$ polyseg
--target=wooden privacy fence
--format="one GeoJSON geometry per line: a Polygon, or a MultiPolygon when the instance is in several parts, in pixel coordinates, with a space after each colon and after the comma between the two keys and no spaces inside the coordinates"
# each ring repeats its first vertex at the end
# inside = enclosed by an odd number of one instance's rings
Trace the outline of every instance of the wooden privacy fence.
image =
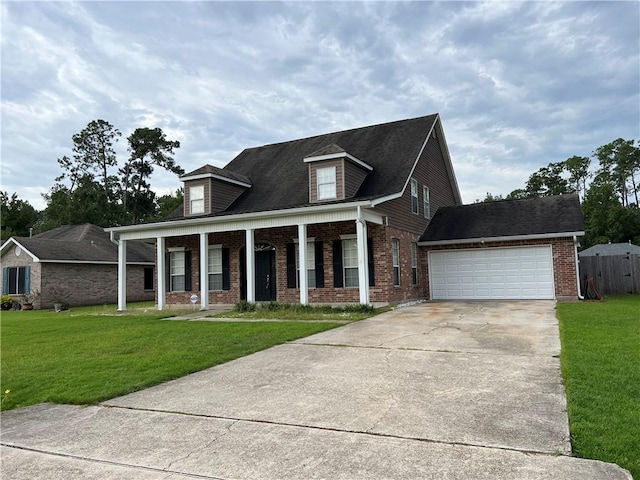
{"type": "Polygon", "coordinates": [[[581,281],[584,290],[584,284],[585,278],[594,278],[597,287],[601,294],[610,295],[632,293],[640,293],[640,255],[630,255],[603,256],[585,256],[579,258],[579,265],[581,281]]]}

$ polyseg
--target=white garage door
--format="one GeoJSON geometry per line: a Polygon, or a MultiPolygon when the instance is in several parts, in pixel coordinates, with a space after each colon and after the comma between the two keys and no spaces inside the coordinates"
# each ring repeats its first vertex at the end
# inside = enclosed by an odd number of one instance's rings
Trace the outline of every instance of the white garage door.
{"type": "Polygon", "coordinates": [[[429,251],[429,270],[431,294],[431,299],[554,299],[553,263],[551,246],[530,246],[526,247],[496,248],[483,248],[463,250],[429,251]]]}

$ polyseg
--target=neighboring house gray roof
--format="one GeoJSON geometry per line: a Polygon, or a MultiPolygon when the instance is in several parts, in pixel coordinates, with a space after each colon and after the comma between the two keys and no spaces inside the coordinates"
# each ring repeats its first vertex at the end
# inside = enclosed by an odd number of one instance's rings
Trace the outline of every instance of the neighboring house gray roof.
{"type": "MultiPolygon", "coordinates": [[[[12,237],[3,246],[3,253],[5,246],[13,240],[42,262],[60,262],[111,263],[118,264],[118,246],[110,240],[110,236],[103,228],[90,224],[68,225],[59,227],[32,237],[12,237]]],[[[127,246],[127,263],[155,263],[155,249],[153,245],[137,241],[128,241],[127,246]]]]}
{"type": "Polygon", "coordinates": [[[598,244],[579,252],[579,257],[588,256],[612,256],[632,254],[633,255],[640,255],[640,246],[628,243],[610,243],[608,244],[598,244]]]}
{"type": "MultiPolygon", "coordinates": [[[[334,203],[341,203],[375,199],[402,192],[431,130],[435,128],[439,115],[433,114],[427,116],[341,131],[306,138],[245,149],[221,170],[250,181],[251,185],[227,210],[210,216],[226,215],[277,210],[309,206],[309,178],[308,165],[303,159],[320,154],[345,152],[372,167],[356,196],[334,203]]],[[[181,209],[176,209],[166,220],[182,219],[181,209]]],[[[452,169],[449,173],[455,194],[459,196],[452,169]]],[[[199,169],[182,176],[187,177],[206,172],[199,169]]],[[[444,138],[440,138],[441,146],[445,144],[444,138]]],[[[209,166],[203,168],[216,168],[209,166]]]]}
{"type": "Polygon", "coordinates": [[[541,235],[546,236],[554,234],[583,234],[584,226],[578,195],[570,194],[548,197],[507,200],[466,205],[441,207],[436,212],[419,241],[424,242],[442,242],[462,240],[541,235]]]}

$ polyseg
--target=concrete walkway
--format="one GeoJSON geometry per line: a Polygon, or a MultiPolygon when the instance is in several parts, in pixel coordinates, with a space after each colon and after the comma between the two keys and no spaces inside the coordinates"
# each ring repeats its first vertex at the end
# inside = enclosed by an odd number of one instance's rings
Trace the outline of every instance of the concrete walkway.
{"type": "Polygon", "coordinates": [[[488,302],[430,303],[400,309],[245,357],[165,384],[90,407],[42,405],[2,413],[2,477],[16,479],[102,479],[106,478],[175,479],[191,478],[220,479],[493,479],[535,480],[546,479],[614,480],[630,479],[629,474],[615,465],[570,457],[568,423],[557,355],[560,349],[554,302],[488,302]]]}

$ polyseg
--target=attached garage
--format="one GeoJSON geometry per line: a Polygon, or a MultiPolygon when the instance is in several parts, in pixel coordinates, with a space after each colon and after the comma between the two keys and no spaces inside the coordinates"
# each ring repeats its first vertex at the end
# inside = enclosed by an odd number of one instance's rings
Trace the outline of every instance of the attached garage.
{"type": "Polygon", "coordinates": [[[576,238],[584,235],[582,212],[577,195],[562,195],[550,197],[509,200],[439,208],[418,243],[427,258],[427,283],[430,300],[529,299],[574,299],[580,296],[577,272],[576,238]]]}
{"type": "Polygon", "coordinates": [[[429,251],[429,265],[431,296],[433,300],[474,299],[555,299],[552,249],[550,245],[533,246],[498,248],[484,248],[429,251]]]}

